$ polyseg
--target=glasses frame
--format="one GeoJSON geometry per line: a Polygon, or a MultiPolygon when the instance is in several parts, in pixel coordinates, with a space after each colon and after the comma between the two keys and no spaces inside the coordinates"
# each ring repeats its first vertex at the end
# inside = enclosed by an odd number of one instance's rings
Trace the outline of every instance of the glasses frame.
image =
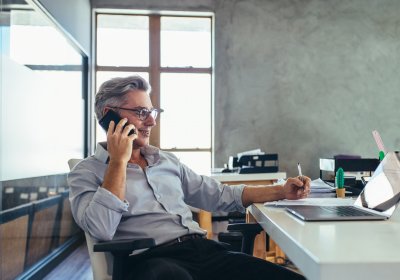
{"type": "Polygon", "coordinates": [[[155,108],[149,109],[140,107],[138,108],[132,108],[116,107],[112,107],[110,108],[121,110],[125,110],[130,111],[135,113],[138,118],[142,121],[146,121],[151,114],[154,119],[157,119],[158,115],[163,112],[164,112],[164,110],[159,108],[155,108]]]}

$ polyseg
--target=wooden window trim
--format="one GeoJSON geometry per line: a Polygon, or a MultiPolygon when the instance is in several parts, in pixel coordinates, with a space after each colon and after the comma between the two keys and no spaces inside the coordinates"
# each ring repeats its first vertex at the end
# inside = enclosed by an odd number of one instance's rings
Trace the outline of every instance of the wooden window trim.
{"type": "MultiPolygon", "coordinates": [[[[161,44],[161,40],[160,36],[161,30],[161,17],[158,15],[149,16],[149,59],[150,59],[149,63],[150,67],[149,76],[150,83],[152,87],[151,101],[152,101],[154,107],[160,108],[160,80],[161,50],[160,51],[161,44]]],[[[152,128],[152,132],[150,136],[150,144],[157,147],[160,147],[160,135],[161,117],[157,119],[158,125],[152,128]]]]}

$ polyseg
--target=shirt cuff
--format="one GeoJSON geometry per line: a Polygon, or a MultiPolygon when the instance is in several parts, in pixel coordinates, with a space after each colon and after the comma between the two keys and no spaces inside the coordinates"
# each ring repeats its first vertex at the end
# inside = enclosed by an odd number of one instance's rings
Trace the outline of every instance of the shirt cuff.
{"type": "Polygon", "coordinates": [[[232,186],[233,193],[236,204],[237,205],[241,208],[241,211],[244,211],[245,209],[244,205],[243,207],[242,194],[245,187],[245,185],[243,184],[241,184],[239,185],[232,186]]]}
{"type": "Polygon", "coordinates": [[[105,207],[115,211],[118,212],[128,212],[129,202],[125,200],[123,201],[122,201],[115,195],[113,193],[102,187],[98,187],[98,189],[93,198],[93,201],[100,204],[105,207]]]}

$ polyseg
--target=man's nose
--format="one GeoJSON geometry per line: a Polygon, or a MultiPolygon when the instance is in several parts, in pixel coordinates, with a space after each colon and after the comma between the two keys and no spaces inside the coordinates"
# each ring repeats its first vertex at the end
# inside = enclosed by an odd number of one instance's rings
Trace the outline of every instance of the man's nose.
{"type": "Polygon", "coordinates": [[[146,120],[145,121],[145,125],[147,126],[151,126],[151,127],[156,125],[156,121],[154,117],[150,114],[146,120]]]}

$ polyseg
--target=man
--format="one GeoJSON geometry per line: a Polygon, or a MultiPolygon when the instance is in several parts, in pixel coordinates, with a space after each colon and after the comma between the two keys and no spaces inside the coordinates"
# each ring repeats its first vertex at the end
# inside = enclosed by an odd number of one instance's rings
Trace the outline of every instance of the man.
{"type": "Polygon", "coordinates": [[[157,246],[132,257],[131,275],[126,275],[128,279],[171,279],[304,279],[302,276],[279,266],[241,253],[230,252],[220,243],[204,238],[205,233],[192,218],[192,214],[188,205],[210,211],[242,211],[252,203],[288,199],[297,199],[306,197],[309,192],[310,179],[306,177],[300,178],[289,178],[283,186],[232,186],[224,185],[208,177],[199,175],[183,164],[173,155],[149,145],[150,131],[155,126],[159,109],[154,109],[149,96],[150,87],[146,81],[137,75],[124,78],[115,78],[103,83],[96,96],[95,107],[96,116],[99,120],[110,110],[114,111],[123,119],[116,123],[111,120],[107,132],[107,142],[98,144],[95,154],[80,162],[71,172],[68,177],[71,205],[74,218],[80,227],[96,239],[106,240],[154,238],[157,246]],[[133,129],[136,133],[130,134],[133,129]]]}

